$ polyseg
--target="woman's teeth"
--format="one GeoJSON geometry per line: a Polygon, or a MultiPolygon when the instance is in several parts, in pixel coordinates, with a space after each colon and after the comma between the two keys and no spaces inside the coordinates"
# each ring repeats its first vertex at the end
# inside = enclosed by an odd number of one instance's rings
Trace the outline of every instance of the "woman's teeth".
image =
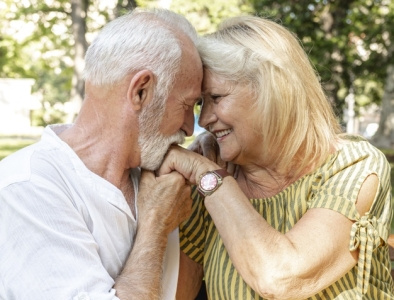
{"type": "Polygon", "coordinates": [[[223,137],[224,136],[232,132],[232,130],[230,129],[226,129],[228,130],[225,130],[218,132],[215,133],[217,138],[223,137]]]}

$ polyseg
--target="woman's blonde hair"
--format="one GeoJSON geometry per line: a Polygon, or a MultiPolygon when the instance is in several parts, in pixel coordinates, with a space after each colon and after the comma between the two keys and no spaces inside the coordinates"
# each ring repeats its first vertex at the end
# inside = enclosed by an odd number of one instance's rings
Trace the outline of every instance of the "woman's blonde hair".
{"type": "Polygon", "coordinates": [[[255,105],[252,109],[261,115],[254,129],[261,133],[264,140],[264,151],[271,163],[279,168],[287,167],[285,171],[300,175],[313,162],[320,165],[332,151],[334,141],[341,130],[332,108],[324,93],[316,73],[303,49],[294,35],[285,28],[273,21],[253,16],[242,16],[229,19],[222,23],[217,32],[203,37],[199,46],[200,54],[205,68],[231,82],[235,84],[249,84],[256,99],[255,105]]]}

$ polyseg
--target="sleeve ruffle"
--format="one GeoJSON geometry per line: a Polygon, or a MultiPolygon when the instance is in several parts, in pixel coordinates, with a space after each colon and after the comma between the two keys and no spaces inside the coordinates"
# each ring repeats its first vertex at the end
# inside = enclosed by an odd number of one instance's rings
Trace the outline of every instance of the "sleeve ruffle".
{"type": "Polygon", "coordinates": [[[379,223],[375,216],[371,216],[368,212],[366,215],[357,218],[351,229],[350,238],[349,250],[352,251],[359,249],[358,267],[357,276],[357,286],[358,296],[363,295],[367,292],[369,283],[369,279],[371,270],[372,256],[372,252],[380,245],[380,236],[378,231],[379,223]]]}

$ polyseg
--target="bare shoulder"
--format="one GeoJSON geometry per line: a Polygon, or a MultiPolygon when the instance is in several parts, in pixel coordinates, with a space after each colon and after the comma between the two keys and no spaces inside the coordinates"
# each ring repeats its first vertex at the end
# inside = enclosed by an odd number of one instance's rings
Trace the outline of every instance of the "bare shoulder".
{"type": "Polygon", "coordinates": [[[356,207],[360,215],[363,215],[369,211],[372,205],[377,193],[379,184],[379,180],[377,175],[375,174],[371,174],[366,177],[366,178],[361,187],[358,195],[356,203],[356,207]]]}

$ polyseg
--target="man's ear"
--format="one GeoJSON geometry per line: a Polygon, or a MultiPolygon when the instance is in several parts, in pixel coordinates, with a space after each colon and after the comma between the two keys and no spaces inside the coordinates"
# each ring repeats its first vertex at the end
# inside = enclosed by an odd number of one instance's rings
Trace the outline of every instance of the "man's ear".
{"type": "Polygon", "coordinates": [[[127,93],[127,99],[132,106],[133,110],[137,111],[141,110],[142,107],[147,105],[151,100],[153,96],[155,83],[154,74],[149,70],[143,70],[136,73],[131,79],[127,93]]]}

